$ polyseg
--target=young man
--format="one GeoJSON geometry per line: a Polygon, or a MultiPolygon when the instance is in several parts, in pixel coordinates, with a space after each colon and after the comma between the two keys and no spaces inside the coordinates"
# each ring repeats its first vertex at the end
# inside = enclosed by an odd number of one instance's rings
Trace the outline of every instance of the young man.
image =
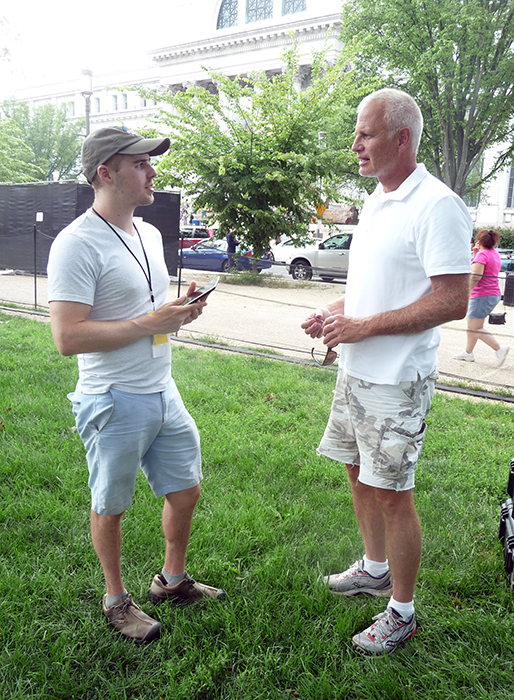
{"type": "Polygon", "coordinates": [[[317,453],[346,464],[356,516],[365,546],[365,556],[344,572],[326,577],[330,591],[347,596],[363,593],[391,597],[386,611],[377,616],[377,621],[352,639],[354,647],[371,654],[395,651],[398,645],[413,636],[416,630],[413,597],[421,552],[421,530],[413,498],[414,474],[424,438],[425,424],[437,377],[437,352],[440,336],[439,324],[466,316],[470,265],[469,244],[472,227],[470,216],[461,199],[415,161],[423,124],[421,112],[411,97],[401,91],[386,89],[370,94],[359,106],[353,151],[358,154],[360,175],[377,178],[379,185],[365,203],[351,246],[345,298],[338,299],[310,315],[301,326],[312,337],[321,337],[329,348],[342,344],[338,378],[330,418],[317,453]]]}
{"type": "MultiPolygon", "coordinates": [[[[207,303],[203,300],[182,307],[186,296],[166,304],[169,282],[160,233],[152,225],[132,219],[135,208],[153,203],[153,180],[156,174],[149,157],[162,154],[170,147],[168,138],[145,139],[121,126],[97,130],[84,140],[82,154],[83,172],[95,190],[94,205],[59,234],[51,248],[48,265],[49,300],[52,331],[56,345],[62,355],[78,355],[79,379],[75,392],[70,396],[78,430],[86,448],[92,499],[91,522],[92,541],[103,570],[107,591],[103,599],[103,611],[113,626],[135,643],[148,642],[160,636],[161,624],[144,613],[125,589],[120,568],[121,522],[124,511],[131,505],[137,473],[141,467],[156,497],[164,496],[162,527],[166,543],[164,567],[151,583],[150,598],[155,603],[167,600],[190,604],[204,597],[223,598],[223,591],[194,581],[185,571],[185,559],[194,509],[200,495],[201,463],[199,435],[193,420],[186,410],[171,375],[171,350],[168,334],[199,317],[207,303]]],[[[197,288],[193,281],[188,291],[188,296],[197,288]]]]}

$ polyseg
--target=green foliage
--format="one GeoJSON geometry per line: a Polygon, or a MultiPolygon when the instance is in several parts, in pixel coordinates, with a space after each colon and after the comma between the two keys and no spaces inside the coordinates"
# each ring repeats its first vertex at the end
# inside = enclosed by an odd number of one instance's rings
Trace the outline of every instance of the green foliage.
{"type": "MultiPolygon", "coordinates": [[[[50,104],[40,106],[31,111],[28,104],[14,100],[6,100],[0,107],[0,126],[16,133],[16,138],[24,144],[25,152],[30,153],[35,172],[32,179],[52,181],[56,172],[58,179],[73,179],[80,171],[79,160],[81,141],[78,133],[83,126],[83,121],[69,122],[65,105],[57,107],[50,104]]],[[[12,177],[2,181],[21,182],[31,181],[24,178],[24,171],[14,162],[11,168],[12,177]]]]}
{"type": "Polygon", "coordinates": [[[4,62],[9,63],[11,62],[11,49],[13,41],[13,32],[8,21],[5,16],[0,15],[0,63],[4,62]]]}
{"type": "Polygon", "coordinates": [[[0,182],[33,182],[42,179],[43,173],[34,163],[34,155],[32,150],[25,142],[23,133],[16,123],[11,120],[0,120],[0,142],[2,146],[0,150],[0,182]]]}
{"type": "MultiPolygon", "coordinates": [[[[498,244],[498,248],[509,249],[514,250],[514,229],[510,228],[505,228],[494,226],[489,227],[492,228],[500,233],[500,239],[498,244]]],[[[482,226],[478,227],[474,226],[473,232],[474,238],[478,231],[484,228],[490,228],[487,226],[482,226]]]]}
{"type": "Polygon", "coordinates": [[[424,145],[420,154],[436,175],[461,196],[480,186],[511,160],[513,154],[512,131],[514,76],[514,8],[510,0],[443,0],[428,3],[422,0],[348,0],[343,9],[343,40],[355,44],[359,49],[358,69],[366,74],[380,75],[384,83],[404,89],[416,99],[422,110],[425,120],[424,145]],[[469,176],[475,167],[480,167],[484,151],[497,144],[498,150],[493,166],[479,178],[469,176]]]}
{"type": "Polygon", "coordinates": [[[181,186],[189,194],[197,208],[210,209],[216,216],[222,236],[230,230],[259,257],[267,250],[270,240],[283,234],[301,241],[319,203],[328,199],[338,199],[340,185],[355,181],[356,159],[349,149],[355,121],[354,105],[369,89],[369,80],[357,86],[352,72],[348,70],[349,54],[342,54],[336,65],[327,64],[323,52],[313,55],[312,80],[304,91],[298,89],[299,49],[295,46],[284,54],[284,71],[270,77],[263,73],[232,79],[223,74],[207,71],[216,86],[215,94],[197,85],[177,94],[143,91],[144,96],[166,103],[158,119],[162,133],[171,136],[171,148],[159,165],[159,185],[181,186]],[[332,126],[337,114],[339,131],[337,138],[332,126]],[[327,141],[320,133],[330,131],[327,141]]]}

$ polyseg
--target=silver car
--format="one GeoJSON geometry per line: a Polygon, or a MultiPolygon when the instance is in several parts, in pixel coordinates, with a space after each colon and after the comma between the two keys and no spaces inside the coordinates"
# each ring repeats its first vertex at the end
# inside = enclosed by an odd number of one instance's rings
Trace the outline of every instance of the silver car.
{"type": "Polygon", "coordinates": [[[309,280],[315,275],[320,276],[323,281],[331,281],[336,278],[343,279],[347,276],[349,250],[352,239],[352,233],[338,233],[321,242],[303,246],[297,246],[290,240],[274,247],[272,251],[275,262],[287,264],[289,273],[295,280],[309,280]]]}

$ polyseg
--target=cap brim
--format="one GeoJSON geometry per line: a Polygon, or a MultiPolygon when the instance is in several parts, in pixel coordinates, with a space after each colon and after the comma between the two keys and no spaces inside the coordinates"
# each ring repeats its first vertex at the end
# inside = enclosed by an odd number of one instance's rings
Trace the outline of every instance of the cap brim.
{"type": "Polygon", "coordinates": [[[148,154],[151,156],[157,156],[166,152],[170,146],[170,139],[166,137],[167,138],[142,139],[118,152],[119,154],[126,155],[139,155],[148,154]]]}

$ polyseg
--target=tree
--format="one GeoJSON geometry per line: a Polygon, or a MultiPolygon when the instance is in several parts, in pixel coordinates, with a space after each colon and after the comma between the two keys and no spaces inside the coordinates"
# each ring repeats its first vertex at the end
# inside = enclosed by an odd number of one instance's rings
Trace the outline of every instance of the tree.
{"type": "Polygon", "coordinates": [[[8,20],[4,15],[0,15],[0,62],[11,62],[11,47],[15,39],[8,20]]]}
{"type": "Polygon", "coordinates": [[[508,0],[347,0],[343,10],[342,40],[359,48],[358,70],[366,74],[381,75],[383,83],[403,89],[416,99],[424,115],[425,124],[421,155],[435,175],[462,197],[479,188],[511,160],[513,155],[514,77],[514,5],[508,0]],[[497,155],[493,166],[479,177],[484,151],[497,145],[497,155]]]}
{"type": "Polygon", "coordinates": [[[160,132],[171,137],[171,148],[159,165],[159,185],[180,186],[190,195],[196,207],[210,209],[216,216],[222,234],[231,231],[259,257],[266,252],[271,240],[283,234],[298,240],[304,240],[308,225],[321,201],[338,199],[340,185],[355,179],[356,159],[349,149],[354,125],[354,113],[339,139],[325,137],[335,113],[347,104],[355,104],[368,89],[367,85],[358,87],[347,69],[348,58],[342,55],[336,65],[328,65],[322,52],[313,55],[311,81],[307,89],[300,91],[297,84],[299,70],[298,47],[294,46],[284,56],[284,71],[270,77],[263,73],[233,78],[207,70],[216,87],[214,94],[199,86],[190,87],[185,93],[170,94],[142,90],[142,95],[166,104],[159,112],[160,132]]]}
{"type": "Polygon", "coordinates": [[[41,179],[42,175],[41,171],[34,163],[34,155],[30,147],[24,142],[23,133],[13,120],[0,120],[0,142],[3,146],[0,150],[0,182],[33,182],[41,179]]]}
{"type": "Polygon", "coordinates": [[[69,122],[65,105],[57,107],[50,104],[39,106],[31,111],[28,104],[11,99],[4,102],[0,107],[0,121],[9,120],[16,124],[20,131],[27,146],[32,150],[34,157],[34,163],[40,171],[42,180],[50,181],[56,179],[73,179],[80,172],[79,159],[81,144],[81,139],[78,133],[84,126],[84,120],[69,122]]]}

